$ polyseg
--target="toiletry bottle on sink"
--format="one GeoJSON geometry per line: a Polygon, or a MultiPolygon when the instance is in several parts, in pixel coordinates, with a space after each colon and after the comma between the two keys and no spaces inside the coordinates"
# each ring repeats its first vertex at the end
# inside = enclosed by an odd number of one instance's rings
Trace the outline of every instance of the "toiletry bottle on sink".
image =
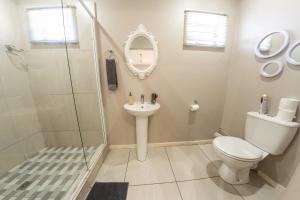
{"type": "Polygon", "coordinates": [[[133,98],[131,91],[129,94],[128,100],[128,104],[131,105],[133,105],[135,102],[134,96],[133,98]]]}
{"type": "Polygon", "coordinates": [[[151,104],[155,104],[157,100],[158,94],[154,93],[152,93],[151,98],[151,104]]]}

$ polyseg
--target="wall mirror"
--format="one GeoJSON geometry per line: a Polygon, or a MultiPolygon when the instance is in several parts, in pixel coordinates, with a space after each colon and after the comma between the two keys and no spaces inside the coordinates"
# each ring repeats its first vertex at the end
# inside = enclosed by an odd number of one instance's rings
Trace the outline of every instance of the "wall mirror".
{"type": "Polygon", "coordinates": [[[270,58],[275,56],[279,54],[284,51],[287,47],[289,43],[289,33],[286,31],[275,31],[265,35],[259,42],[256,46],[255,51],[255,55],[260,58],[270,58]]]}
{"type": "Polygon", "coordinates": [[[134,75],[138,76],[139,79],[143,79],[151,74],[157,64],[158,54],[157,42],[155,41],[154,37],[151,33],[147,31],[144,25],[140,24],[137,29],[128,36],[128,39],[125,43],[125,56],[127,65],[130,70],[134,75]]]}
{"type": "Polygon", "coordinates": [[[282,73],[283,69],[283,63],[280,61],[272,61],[268,62],[263,65],[262,66],[260,70],[261,77],[262,76],[268,78],[272,78],[277,76],[282,73]]]}
{"type": "Polygon", "coordinates": [[[286,55],[286,56],[288,63],[295,65],[300,65],[300,41],[297,42],[293,45],[291,47],[288,51],[286,55]]]}

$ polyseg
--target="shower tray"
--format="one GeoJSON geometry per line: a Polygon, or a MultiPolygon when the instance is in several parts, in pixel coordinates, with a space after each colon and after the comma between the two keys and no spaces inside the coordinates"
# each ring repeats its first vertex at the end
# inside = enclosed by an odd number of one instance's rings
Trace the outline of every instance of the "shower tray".
{"type": "MultiPolygon", "coordinates": [[[[0,199],[33,199],[50,200],[54,199],[61,200],[81,173],[87,169],[83,156],[83,152],[81,147],[47,147],[42,150],[31,158],[18,165],[0,177],[0,199]]],[[[98,147],[85,147],[86,156],[88,161],[92,157],[98,147]]]]}

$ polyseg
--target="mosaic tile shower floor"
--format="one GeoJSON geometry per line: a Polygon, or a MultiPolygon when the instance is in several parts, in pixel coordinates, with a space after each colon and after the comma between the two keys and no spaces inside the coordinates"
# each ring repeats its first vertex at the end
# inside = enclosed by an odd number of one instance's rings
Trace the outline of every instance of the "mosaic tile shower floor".
{"type": "MultiPolygon", "coordinates": [[[[40,152],[30,159],[25,161],[12,169],[2,176],[0,178],[0,200],[6,200],[32,199],[37,200],[61,200],[63,197],[82,171],[87,169],[84,158],[82,148],[66,147],[49,147],[40,151],[40,152]]],[[[87,160],[89,160],[95,152],[97,147],[89,147],[85,149],[87,160]]]]}

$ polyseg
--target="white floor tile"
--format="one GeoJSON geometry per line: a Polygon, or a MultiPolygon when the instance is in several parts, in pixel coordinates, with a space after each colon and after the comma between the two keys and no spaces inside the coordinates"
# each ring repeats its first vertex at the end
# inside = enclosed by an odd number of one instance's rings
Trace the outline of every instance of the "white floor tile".
{"type": "Polygon", "coordinates": [[[128,164],[128,167],[126,175],[126,181],[128,181],[130,185],[150,184],[154,183],[158,183],[171,182],[175,181],[169,161],[166,153],[164,148],[149,148],[147,158],[145,161],[141,162],[136,159],[136,151],[131,149],[130,156],[130,160],[128,164]]]}
{"type": "Polygon", "coordinates": [[[218,175],[216,167],[209,161],[201,150],[198,145],[193,145],[191,146],[182,146],[168,147],[167,150],[175,176],[177,181],[191,180],[195,179],[211,177],[216,176],[218,175]]]}
{"type": "Polygon", "coordinates": [[[111,150],[108,154],[96,178],[96,181],[101,182],[123,182],[125,177],[125,173],[126,171],[129,153],[130,149],[120,149],[116,150],[111,150]]]}
{"type": "Polygon", "coordinates": [[[180,194],[178,190],[177,185],[176,183],[167,183],[163,184],[146,185],[136,186],[129,186],[128,194],[127,196],[127,200],[181,200],[180,194]]]}
{"type": "Polygon", "coordinates": [[[256,173],[251,173],[250,179],[250,183],[242,185],[236,185],[234,186],[238,192],[242,195],[245,200],[280,200],[282,196],[282,192],[279,191],[274,188],[266,183],[266,182],[255,174],[256,173]]]}
{"type": "Polygon", "coordinates": [[[226,183],[219,177],[214,177],[216,178],[213,178],[197,180],[181,182],[178,183],[181,194],[182,194],[183,200],[242,200],[242,199],[236,191],[231,185],[226,183]]]}
{"type": "Polygon", "coordinates": [[[203,151],[210,161],[212,161],[214,165],[218,168],[221,166],[222,162],[216,153],[212,144],[206,144],[204,145],[199,145],[199,146],[201,149],[203,151]]]}

